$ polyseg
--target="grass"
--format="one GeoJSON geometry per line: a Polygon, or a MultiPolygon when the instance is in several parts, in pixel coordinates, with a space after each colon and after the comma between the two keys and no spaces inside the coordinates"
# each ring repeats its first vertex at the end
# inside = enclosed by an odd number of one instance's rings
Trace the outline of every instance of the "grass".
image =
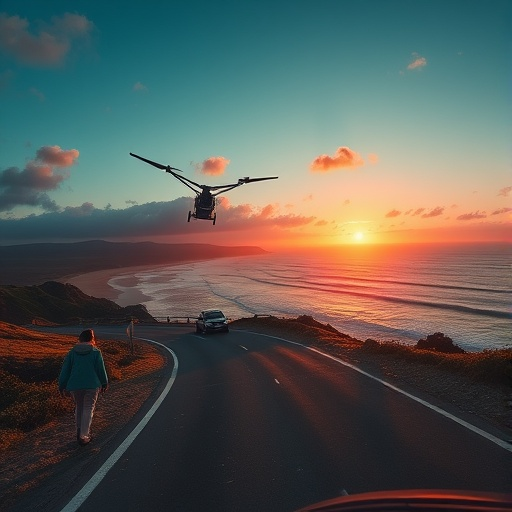
{"type": "MultiPolygon", "coordinates": [[[[63,360],[67,352],[77,342],[75,337],[37,332],[17,326],[0,322],[0,427],[0,449],[4,449],[35,429],[70,411],[70,401],[58,394],[57,380],[63,360]]],[[[322,325],[310,317],[300,317],[296,319],[280,319],[273,317],[251,319],[240,319],[231,324],[237,328],[254,329],[260,332],[285,337],[307,344],[331,349],[356,358],[360,355],[370,356],[376,360],[390,359],[403,362],[417,368],[422,366],[441,369],[446,372],[461,375],[468,382],[484,383],[497,386],[510,386],[512,382],[512,349],[493,350],[458,354],[447,354],[396,343],[381,343],[371,340],[362,342],[337,331],[329,325],[322,325]]],[[[130,353],[128,341],[100,340],[98,345],[102,352],[110,381],[129,379],[147,372],[149,355],[145,346],[136,344],[134,354],[130,353]]]]}
{"type": "MultiPolygon", "coordinates": [[[[21,327],[0,322],[0,387],[3,391],[0,395],[0,449],[4,449],[21,438],[29,432],[49,422],[56,417],[70,412],[70,400],[59,395],[57,382],[64,357],[69,350],[76,342],[76,337],[35,332],[21,327]]],[[[134,355],[130,353],[128,342],[112,340],[101,340],[97,343],[103,355],[109,380],[113,381],[130,378],[135,374],[143,373],[144,347],[135,343],[134,355]]]]}
{"type": "Polygon", "coordinates": [[[469,352],[457,354],[444,353],[430,350],[419,349],[415,347],[398,343],[382,343],[372,342],[363,342],[361,349],[377,355],[389,355],[403,360],[412,364],[431,365],[450,372],[462,374],[470,381],[499,385],[512,385],[512,349],[485,350],[481,352],[469,352]]]}
{"type": "Polygon", "coordinates": [[[336,352],[343,354],[343,352],[357,358],[357,354],[373,355],[376,359],[386,357],[403,361],[412,365],[418,365],[434,367],[452,373],[462,375],[470,382],[483,383],[500,386],[512,386],[512,348],[489,350],[485,350],[481,352],[447,353],[431,350],[419,349],[413,346],[395,342],[388,342],[384,343],[369,339],[363,342],[345,334],[339,332],[330,325],[324,325],[308,316],[302,316],[295,319],[284,319],[270,316],[258,318],[247,318],[234,321],[232,325],[241,328],[256,329],[260,332],[268,332],[274,334],[280,330],[283,337],[288,336],[307,345],[313,345],[320,341],[320,346],[334,348],[336,352]]]}

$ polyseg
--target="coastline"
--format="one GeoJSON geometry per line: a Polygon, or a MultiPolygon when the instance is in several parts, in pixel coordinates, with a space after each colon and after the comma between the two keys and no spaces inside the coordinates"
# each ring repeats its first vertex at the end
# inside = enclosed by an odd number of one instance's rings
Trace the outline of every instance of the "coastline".
{"type": "MultiPolygon", "coordinates": [[[[448,253],[449,277],[438,286],[425,279],[441,257],[436,253],[428,253],[422,264],[426,270],[419,276],[407,274],[409,259],[401,263],[408,277],[402,279],[390,271],[384,279],[372,281],[374,268],[383,268],[379,259],[348,261],[342,269],[345,273],[330,281],[337,271],[337,260],[318,258],[312,260],[279,255],[252,258],[247,261],[237,258],[213,263],[209,260],[182,260],[157,264],[147,263],[130,266],[116,265],[102,270],[80,269],[60,275],[58,281],[68,282],[90,296],[109,299],[122,307],[143,304],[155,318],[191,316],[202,305],[220,308],[232,319],[254,314],[283,317],[309,314],[359,339],[371,338],[380,341],[396,341],[411,345],[428,335],[440,331],[452,338],[455,344],[468,351],[479,351],[510,346],[510,332],[507,328],[507,319],[484,315],[495,301],[500,304],[499,313],[505,308],[503,282],[497,280],[501,274],[488,266],[481,271],[473,266],[480,256],[478,251],[474,254],[448,253]],[[474,287],[483,289],[482,294],[471,293],[463,280],[465,272],[452,264],[460,259],[475,270],[474,287]],[[309,283],[295,283],[289,279],[303,274],[310,277],[309,283]],[[484,301],[484,291],[489,297],[489,302],[484,301]],[[358,276],[372,279],[359,281],[358,276]]],[[[503,262],[502,256],[492,251],[490,261],[503,262]]]]}
{"type": "Polygon", "coordinates": [[[78,288],[87,295],[97,298],[105,298],[114,302],[123,307],[131,305],[140,304],[151,299],[133,286],[137,283],[137,279],[133,277],[134,273],[143,271],[169,267],[174,265],[170,264],[160,265],[143,265],[130,267],[114,268],[81,274],[66,276],[57,281],[70,284],[78,288]]]}

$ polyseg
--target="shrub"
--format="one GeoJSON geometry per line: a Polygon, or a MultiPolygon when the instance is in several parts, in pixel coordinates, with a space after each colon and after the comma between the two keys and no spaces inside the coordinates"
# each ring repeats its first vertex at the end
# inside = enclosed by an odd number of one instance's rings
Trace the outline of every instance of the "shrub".
{"type": "Polygon", "coordinates": [[[423,350],[428,350],[446,353],[465,353],[465,351],[453,343],[453,340],[449,337],[440,332],[435,333],[427,336],[426,339],[421,339],[416,343],[416,348],[423,350]]]}
{"type": "Polygon", "coordinates": [[[0,428],[5,429],[16,429],[26,432],[34,429],[46,423],[55,416],[64,412],[67,410],[67,402],[59,397],[56,391],[56,382],[36,383],[24,383],[15,376],[3,373],[1,377],[2,388],[7,392],[2,394],[2,406],[0,410],[0,428]],[[4,401],[4,394],[9,398],[4,401]],[[4,388],[7,383],[9,388],[4,388]]]}
{"type": "Polygon", "coordinates": [[[373,339],[369,338],[364,341],[364,342],[362,346],[363,349],[372,352],[376,352],[380,350],[381,344],[377,341],[373,339]]]}

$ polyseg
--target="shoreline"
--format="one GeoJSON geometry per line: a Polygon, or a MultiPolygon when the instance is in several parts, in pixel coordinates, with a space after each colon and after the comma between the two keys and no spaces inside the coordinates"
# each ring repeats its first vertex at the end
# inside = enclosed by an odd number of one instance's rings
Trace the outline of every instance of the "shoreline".
{"type": "Polygon", "coordinates": [[[140,304],[151,299],[133,286],[137,281],[132,274],[143,271],[165,268],[175,266],[172,264],[158,265],[142,265],[129,267],[115,268],[90,272],[83,274],[77,274],[61,277],[58,281],[66,284],[70,284],[78,288],[87,295],[97,298],[105,298],[114,302],[123,307],[127,306],[140,304]],[[115,280],[116,286],[110,283],[115,280]]]}
{"type": "MultiPolygon", "coordinates": [[[[236,293],[229,288],[227,296],[208,294],[196,278],[196,274],[200,276],[205,270],[201,266],[197,272],[186,273],[186,278],[175,277],[183,271],[190,272],[189,264],[199,261],[195,259],[159,264],[147,264],[124,267],[120,266],[78,274],[68,274],[57,280],[73,285],[89,296],[110,300],[122,307],[143,304],[154,317],[164,318],[170,314],[177,317],[190,316],[196,305],[207,300],[226,312],[230,318],[240,318],[252,314],[269,314],[277,316],[295,316],[300,314],[302,307],[284,309],[270,300],[261,304],[257,302],[240,305],[236,299],[236,293]],[[191,286],[187,288],[191,276],[191,286]],[[186,291],[187,295],[179,297],[186,291]]],[[[458,316],[451,324],[445,323],[440,328],[435,315],[427,310],[429,320],[433,325],[430,330],[425,328],[420,331],[420,327],[409,332],[399,322],[389,323],[374,321],[360,322],[356,319],[342,315],[338,318],[316,307],[314,316],[334,326],[342,332],[347,332],[360,339],[372,338],[379,341],[403,343],[409,345],[414,344],[424,337],[437,331],[446,332],[453,340],[456,345],[469,352],[480,352],[487,349],[502,348],[501,339],[493,330],[461,326],[458,316]],[[454,326],[462,328],[462,333],[476,334],[464,338],[454,326]],[[483,338],[476,336],[482,333],[483,338]]],[[[503,321],[491,324],[501,329],[503,321]]],[[[507,335],[504,339],[511,339],[507,335]]]]}

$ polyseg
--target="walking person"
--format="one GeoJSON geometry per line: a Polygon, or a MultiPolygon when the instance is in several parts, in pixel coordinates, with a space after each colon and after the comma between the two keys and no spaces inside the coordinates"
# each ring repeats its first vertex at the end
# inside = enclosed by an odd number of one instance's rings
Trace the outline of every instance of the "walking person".
{"type": "Polygon", "coordinates": [[[90,429],[99,392],[105,392],[108,387],[108,379],[101,351],[96,346],[95,336],[93,329],[87,329],[80,334],[78,343],[69,351],[64,360],[58,383],[61,396],[65,396],[69,391],[75,403],[75,416],[77,432],[77,441],[82,445],[88,444],[91,440],[90,429]]]}

